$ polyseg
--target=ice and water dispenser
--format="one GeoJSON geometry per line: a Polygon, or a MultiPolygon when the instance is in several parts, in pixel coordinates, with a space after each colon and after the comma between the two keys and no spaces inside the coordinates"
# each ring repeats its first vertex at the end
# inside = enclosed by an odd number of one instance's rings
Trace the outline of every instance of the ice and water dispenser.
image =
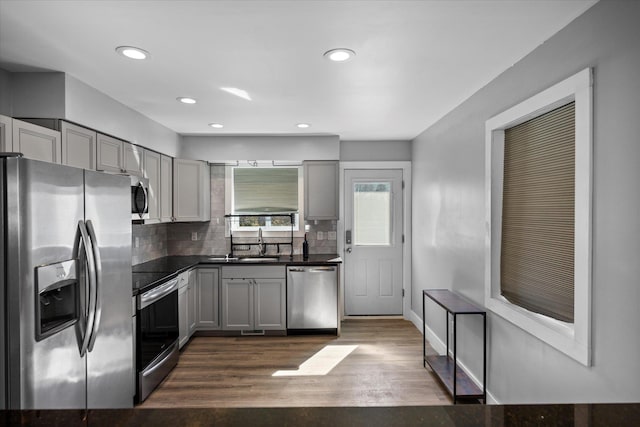
{"type": "Polygon", "coordinates": [[[62,262],[36,267],[36,274],[36,341],[40,341],[64,329],[78,321],[80,314],[80,290],[77,267],[77,260],[68,260],[62,262]]]}

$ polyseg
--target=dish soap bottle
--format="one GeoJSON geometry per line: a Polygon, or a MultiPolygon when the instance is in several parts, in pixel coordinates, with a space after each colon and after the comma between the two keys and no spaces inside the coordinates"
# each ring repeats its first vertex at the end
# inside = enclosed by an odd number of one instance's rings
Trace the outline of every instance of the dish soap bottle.
{"type": "Polygon", "coordinates": [[[309,248],[307,238],[307,233],[305,233],[304,239],[302,247],[303,257],[304,260],[307,260],[309,256],[309,248]]]}

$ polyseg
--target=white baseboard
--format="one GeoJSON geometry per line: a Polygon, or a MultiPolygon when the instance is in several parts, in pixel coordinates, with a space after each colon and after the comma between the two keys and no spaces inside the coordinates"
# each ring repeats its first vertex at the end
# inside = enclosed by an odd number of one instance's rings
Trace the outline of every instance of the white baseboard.
{"type": "MultiPolygon", "coordinates": [[[[414,325],[425,337],[427,341],[436,352],[441,355],[444,355],[446,351],[446,343],[441,340],[427,325],[425,331],[422,330],[423,322],[421,318],[412,310],[410,311],[409,319],[414,325]]],[[[482,388],[482,384],[470,370],[458,358],[458,363],[476,385],[480,388],[482,388]]],[[[498,400],[492,395],[487,387],[487,404],[500,404],[498,400]]]]}

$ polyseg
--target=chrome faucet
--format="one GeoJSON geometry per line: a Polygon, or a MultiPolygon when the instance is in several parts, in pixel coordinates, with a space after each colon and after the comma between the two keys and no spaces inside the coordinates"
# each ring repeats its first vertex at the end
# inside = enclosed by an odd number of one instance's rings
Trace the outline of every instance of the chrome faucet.
{"type": "Polygon", "coordinates": [[[258,239],[257,237],[259,255],[262,256],[265,254],[266,250],[265,251],[266,248],[263,241],[262,233],[262,229],[261,226],[258,230],[258,239]]]}

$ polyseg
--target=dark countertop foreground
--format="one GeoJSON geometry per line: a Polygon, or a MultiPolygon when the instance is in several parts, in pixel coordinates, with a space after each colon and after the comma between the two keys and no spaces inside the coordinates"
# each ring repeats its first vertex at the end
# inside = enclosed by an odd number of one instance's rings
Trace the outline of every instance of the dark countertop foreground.
{"type": "Polygon", "coordinates": [[[305,261],[301,255],[288,256],[280,256],[277,261],[267,262],[255,261],[257,262],[214,260],[226,257],[222,255],[170,256],[164,257],[132,266],[132,274],[133,296],[152,288],[161,282],[170,279],[187,270],[197,265],[209,265],[213,266],[230,265],[326,265],[337,265],[342,261],[331,261],[338,257],[336,254],[313,254],[305,261]]]}
{"type": "Polygon", "coordinates": [[[405,407],[272,408],[221,408],[201,409],[193,408],[171,409],[137,409],[91,410],[87,412],[78,410],[0,411],[0,426],[28,425],[33,426],[104,426],[108,427],[129,426],[324,426],[330,427],[393,426],[557,426],[623,426],[640,425],[640,404],[566,404],[561,405],[472,405],[405,407]]]}

